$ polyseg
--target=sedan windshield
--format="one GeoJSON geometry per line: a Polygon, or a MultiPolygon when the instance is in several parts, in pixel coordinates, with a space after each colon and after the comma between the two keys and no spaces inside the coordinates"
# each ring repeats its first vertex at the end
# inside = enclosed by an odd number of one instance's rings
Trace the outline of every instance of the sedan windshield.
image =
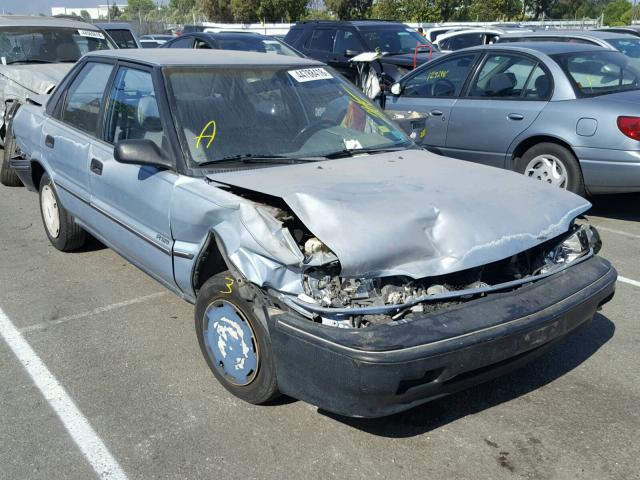
{"type": "Polygon", "coordinates": [[[319,157],[332,157],[387,149],[406,148],[412,143],[381,111],[352,86],[327,67],[269,67],[226,68],[200,67],[166,70],[176,127],[181,134],[193,161],[197,164],[246,159],[280,162],[284,159],[311,159],[319,157]]]}
{"type": "Polygon", "coordinates": [[[360,31],[370,51],[375,51],[399,54],[404,53],[413,53],[417,44],[429,44],[428,40],[410,28],[406,27],[399,27],[396,29],[386,28],[375,28],[363,29],[360,31]]]}
{"type": "Polygon", "coordinates": [[[86,30],[69,28],[49,27],[8,27],[0,29],[0,59],[4,65],[19,63],[52,63],[75,62],[84,54],[91,51],[114,48],[102,32],[95,30],[86,30]]]}
{"type": "Polygon", "coordinates": [[[593,96],[630,90],[640,89],[640,71],[635,60],[617,52],[602,50],[604,51],[559,54],[551,56],[562,68],[570,79],[578,95],[582,97],[593,96]]]}

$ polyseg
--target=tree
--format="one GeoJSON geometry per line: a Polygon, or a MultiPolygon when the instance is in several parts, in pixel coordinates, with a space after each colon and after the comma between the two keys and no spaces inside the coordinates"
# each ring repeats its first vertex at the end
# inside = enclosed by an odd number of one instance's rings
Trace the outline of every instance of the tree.
{"type": "Polygon", "coordinates": [[[325,0],[326,7],[336,15],[340,19],[363,18],[372,6],[373,0],[325,0]]]}
{"type": "Polygon", "coordinates": [[[630,3],[626,0],[615,0],[606,6],[603,13],[604,17],[604,24],[610,26],[624,25],[626,24],[623,18],[627,13],[630,19],[630,11],[632,7],[630,3]]]}
{"type": "Polygon", "coordinates": [[[233,22],[233,16],[230,4],[229,4],[228,0],[197,0],[197,6],[210,21],[221,22],[233,22]]]}
{"type": "Polygon", "coordinates": [[[109,19],[114,20],[120,17],[121,17],[122,13],[117,5],[114,3],[109,9],[109,19]]]}
{"type": "Polygon", "coordinates": [[[250,23],[258,20],[257,14],[260,4],[260,0],[231,0],[231,10],[234,20],[241,23],[250,23]]]}
{"type": "Polygon", "coordinates": [[[507,20],[515,18],[521,13],[522,7],[520,0],[484,0],[480,1],[476,0],[470,7],[469,13],[472,19],[476,19],[479,21],[494,21],[507,20]]]}
{"type": "Polygon", "coordinates": [[[80,12],[80,15],[85,21],[90,22],[91,22],[91,17],[88,11],[84,9],[83,8],[80,12]]]}
{"type": "Polygon", "coordinates": [[[157,8],[153,0],[128,0],[128,5],[126,9],[129,18],[133,18],[136,16],[143,16],[153,11],[157,8]]]}

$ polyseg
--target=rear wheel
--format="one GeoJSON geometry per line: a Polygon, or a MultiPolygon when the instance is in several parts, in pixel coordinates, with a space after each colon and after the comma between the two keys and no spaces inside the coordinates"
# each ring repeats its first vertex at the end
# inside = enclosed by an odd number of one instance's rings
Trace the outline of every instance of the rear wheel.
{"type": "Polygon", "coordinates": [[[0,183],[6,186],[11,186],[13,187],[22,186],[22,183],[14,169],[10,167],[9,160],[13,156],[16,149],[16,145],[15,138],[8,127],[4,147],[2,159],[0,159],[0,183]]]}
{"type": "Polygon", "coordinates": [[[55,187],[48,174],[44,173],[41,178],[39,189],[39,194],[41,215],[45,231],[52,245],[57,249],[61,251],[71,251],[80,248],[86,242],[86,232],[75,222],[73,217],[62,205],[55,190],[55,187]]]}
{"type": "Polygon", "coordinates": [[[580,195],[585,195],[584,183],[582,173],[578,162],[574,155],[566,148],[560,145],[554,143],[544,142],[533,146],[526,151],[522,157],[517,160],[516,165],[516,170],[528,177],[561,188],[569,190],[580,195]]]}
{"type": "Polygon", "coordinates": [[[254,314],[252,309],[253,303],[239,296],[237,280],[227,271],[210,278],[200,289],[197,299],[195,313],[195,326],[201,350],[209,367],[218,381],[231,393],[245,401],[255,404],[265,403],[279,395],[277,384],[275,366],[269,335],[264,325],[254,314]]]}

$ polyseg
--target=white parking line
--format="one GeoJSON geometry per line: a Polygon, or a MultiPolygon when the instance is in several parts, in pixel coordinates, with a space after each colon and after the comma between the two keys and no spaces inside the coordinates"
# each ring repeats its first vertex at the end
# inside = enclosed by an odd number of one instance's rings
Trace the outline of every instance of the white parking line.
{"type": "Polygon", "coordinates": [[[135,298],[128,300],[97,308],[93,310],[63,317],[53,320],[27,326],[20,329],[20,333],[26,333],[37,330],[40,330],[66,322],[92,316],[128,306],[146,301],[169,293],[168,290],[164,292],[159,292],[148,295],[135,298]]]}
{"type": "Polygon", "coordinates": [[[28,373],[35,384],[62,422],[73,440],[92,467],[100,479],[119,480],[127,480],[126,474],[93,429],[87,420],[74,403],[65,390],[47,368],[4,312],[0,308],[0,334],[28,373]]]}
{"type": "Polygon", "coordinates": [[[628,237],[640,239],[640,235],[624,231],[602,226],[596,226],[597,229],[621,235],[628,236],[628,237]]]}
{"type": "Polygon", "coordinates": [[[638,287],[640,287],[640,281],[633,280],[619,275],[618,277],[618,281],[632,285],[638,287]]]}

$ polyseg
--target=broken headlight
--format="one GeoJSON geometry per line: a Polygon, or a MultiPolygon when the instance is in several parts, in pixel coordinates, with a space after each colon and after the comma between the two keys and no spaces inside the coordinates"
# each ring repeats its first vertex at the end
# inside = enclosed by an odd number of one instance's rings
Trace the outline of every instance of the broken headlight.
{"type": "Polygon", "coordinates": [[[549,250],[545,255],[545,265],[540,269],[540,273],[546,273],[560,266],[568,264],[585,255],[591,252],[597,254],[600,250],[602,245],[599,233],[593,226],[587,225],[579,225],[574,228],[573,232],[566,237],[558,244],[549,250]]]}

